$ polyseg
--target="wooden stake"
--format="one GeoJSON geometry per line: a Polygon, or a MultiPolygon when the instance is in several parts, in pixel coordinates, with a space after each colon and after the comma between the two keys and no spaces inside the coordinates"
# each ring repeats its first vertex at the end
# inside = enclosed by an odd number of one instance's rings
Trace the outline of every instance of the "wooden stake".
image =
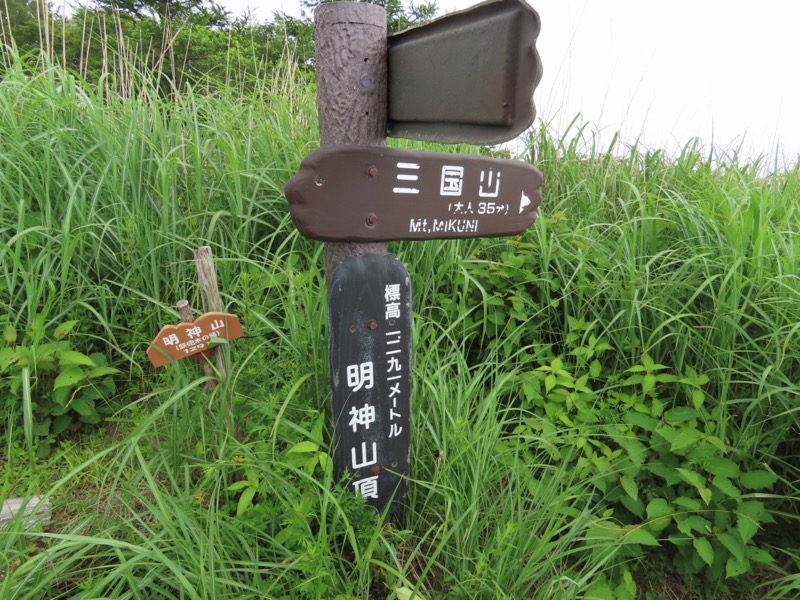
{"type": "MultiPolygon", "coordinates": [[[[203,308],[203,312],[223,312],[221,297],[219,293],[216,275],[211,248],[207,246],[203,246],[194,251],[195,261],[201,293],[201,297],[203,308]]],[[[214,349],[214,359],[215,365],[219,374],[220,380],[225,378],[226,374],[224,363],[219,349],[214,349]]]]}
{"type": "MultiPolygon", "coordinates": [[[[186,299],[178,300],[177,307],[183,323],[191,323],[195,321],[191,309],[190,304],[186,299]]],[[[209,389],[213,389],[217,386],[216,374],[213,368],[204,357],[201,361],[202,367],[205,375],[214,378],[208,381],[207,385],[209,389]]]]}

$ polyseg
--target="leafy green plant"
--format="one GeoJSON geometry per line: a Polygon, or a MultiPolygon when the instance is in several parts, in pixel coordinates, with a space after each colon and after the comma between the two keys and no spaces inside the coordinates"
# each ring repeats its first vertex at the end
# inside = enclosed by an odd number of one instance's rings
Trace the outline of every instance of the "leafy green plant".
{"type": "Polygon", "coordinates": [[[671,546],[675,566],[689,581],[700,575],[727,591],[726,581],[751,572],[755,566],[772,562],[771,553],[757,535],[764,525],[775,521],[758,495],[769,491],[778,478],[718,436],[719,425],[708,409],[704,389],[710,378],[689,368],[682,377],[671,372],[668,366],[656,363],[646,354],[639,363],[620,373],[606,372],[598,358],[613,347],[591,333],[593,325],[570,318],[571,330],[565,344],[570,350],[567,357],[551,359],[523,376],[522,388],[525,400],[537,415],[516,431],[540,435],[553,449],[554,458],[569,465],[581,477],[587,478],[599,493],[606,511],[592,530],[589,538],[611,540],[624,546],[626,555],[641,557],[643,547],[671,546]]]}
{"type": "Polygon", "coordinates": [[[85,354],[73,348],[68,336],[78,321],[67,321],[55,327],[48,338],[44,323],[44,317],[40,315],[34,319],[22,338],[13,326],[7,326],[3,333],[3,345],[0,349],[0,389],[5,388],[3,395],[6,413],[12,421],[12,431],[14,423],[22,420],[25,440],[30,454],[35,447],[39,457],[49,454],[51,446],[57,436],[86,424],[100,424],[104,410],[103,402],[114,394],[116,387],[113,377],[120,370],[108,366],[105,357],[100,353],[85,354]]]}

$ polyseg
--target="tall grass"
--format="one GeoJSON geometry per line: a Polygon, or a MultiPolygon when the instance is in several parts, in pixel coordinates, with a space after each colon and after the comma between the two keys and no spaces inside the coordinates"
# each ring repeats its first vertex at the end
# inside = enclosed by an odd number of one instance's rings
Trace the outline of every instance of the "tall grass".
{"type": "MultiPolygon", "coordinates": [[[[66,319],[78,319],[73,345],[105,353],[123,372],[105,425],[66,436],[54,456],[36,463],[23,449],[22,437],[5,432],[3,497],[46,493],[54,504],[53,521],[37,531],[15,520],[0,535],[0,597],[159,598],[361,597],[577,598],[597,594],[613,569],[644,572],[660,558],[630,558],[624,543],[596,537],[592,529],[605,518],[596,490],[559,460],[551,441],[529,425],[541,416],[520,402],[522,382],[543,357],[564,350],[572,319],[583,320],[613,345],[619,374],[646,354],[682,373],[689,367],[707,375],[721,434],[738,452],[761,461],[782,476],[772,504],[783,525],[796,526],[798,491],[797,443],[800,313],[798,171],[787,171],[763,178],[754,165],[716,164],[694,144],[675,159],[638,147],[621,157],[611,152],[582,155],[579,142],[541,129],[530,137],[535,164],[546,174],[545,201],[535,226],[515,239],[393,244],[412,275],[415,313],[413,464],[407,507],[391,521],[373,513],[331,478],[325,301],[320,245],[304,240],[292,228],[281,189],[317,141],[312,89],[295,78],[291,64],[247,92],[220,84],[212,95],[185,86],[164,97],[145,69],[129,94],[113,94],[45,62],[34,67],[6,53],[0,83],[0,326],[24,331],[40,321],[46,331],[66,319]],[[143,353],[161,326],[179,319],[174,304],[184,296],[199,306],[191,251],[202,244],[213,247],[225,309],[241,315],[247,336],[226,348],[229,378],[212,392],[189,360],[155,373],[143,353]],[[236,433],[225,427],[226,405],[234,407],[236,433]],[[253,487],[251,502],[242,504],[241,484],[253,487]]],[[[777,597],[792,597],[797,549],[786,548],[779,567],[756,574],[777,597]]],[[[10,425],[18,400],[8,377],[0,383],[10,425]]]]}

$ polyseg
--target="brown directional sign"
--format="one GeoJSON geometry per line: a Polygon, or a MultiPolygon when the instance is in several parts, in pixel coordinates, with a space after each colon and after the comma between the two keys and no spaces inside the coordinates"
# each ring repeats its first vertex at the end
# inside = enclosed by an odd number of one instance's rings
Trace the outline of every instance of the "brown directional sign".
{"type": "Polygon", "coordinates": [[[154,366],[159,367],[188,356],[195,355],[208,349],[210,339],[214,337],[232,340],[244,336],[239,319],[236,315],[219,312],[209,312],[199,317],[191,323],[184,323],[177,325],[168,325],[162,328],[147,350],[147,354],[154,366]]]}
{"type": "Polygon", "coordinates": [[[346,477],[349,488],[362,495],[368,504],[382,511],[390,501],[389,513],[401,506],[407,491],[410,454],[411,352],[412,320],[410,277],[396,255],[373,255],[345,258],[335,270],[329,289],[329,355],[334,427],[333,445],[335,470],[338,478],[346,477]]]}
{"type": "Polygon", "coordinates": [[[445,142],[496,143],[512,139],[532,124],[535,113],[532,95],[542,76],[542,66],[535,44],[540,28],[539,15],[523,0],[491,0],[463,11],[449,14],[424,25],[388,37],[388,136],[445,142]]]}
{"type": "Polygon", "coordinates": [[[534,167],[521,161],[474,156],[355,146],[332,146],[317,149],[303,161],[298,172],[287,184],[285,190],[294,224],[305,237],[327,241],[376,241],[442,239],[501,236],[519,234],[534,222],[541,199],[542,174],[534,167]]]}

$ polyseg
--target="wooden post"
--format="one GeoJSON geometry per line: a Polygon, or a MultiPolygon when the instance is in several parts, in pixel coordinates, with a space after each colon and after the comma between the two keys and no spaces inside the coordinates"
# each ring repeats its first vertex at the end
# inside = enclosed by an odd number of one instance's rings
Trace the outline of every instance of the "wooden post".
{"type": "MultiPolygon", "coordinates": [[[[216,275],[211,248],[207,246],[203,246],[194,251],[196,267],[200,286],[203,309],[204,313],[211,311],[216,312],[223,312],[222,303],[218,288],[216,275]]],[[[224,379],[226,374],[224,363],[219,349],[214,349],[214,356],[215,365],[218,372],[220,380],[224,379]]]]}
{"type": "MultiPolygon", "coordinates": [[[[187,299],[178,300],[177,307],[183,323],[190,323],[194,322],[194,319],[190,305],[187,299]]],[[[217,386],[216,376],[214,369],[207,361],[204,357],[201,360],[202,367],[205,375],[214,378],[208,381],[207,385],[209,389],[213,389],[217,386]]]]}
{"type": "MultiPolygon", "coordinates": [[[[334,2],[319,5],[315,10],[316,38],[316,61],[320,142],[320,146],[351,145],[385,147],[387,92],[387,44],[386,13],[382,7],[367,3],[334,2]]],[[[326,276],[329,285],[336,267],[344,257],[387,253],[387,243],[327,242],[325,246],[326,276]]]]}
{"type": "MultiPolygon", "coordinates": [[[[336,477],[348,474],[348,486],[378,510],[391,512],[401,506],[406,495],[410,455],[411,300],[409,275],[398,259],[387,254],[386,242],[344,242],[325,242],[326,279],[328,290],[329,330],[329,360],[332,394],[332,415],[334,423],[333,457],[336,477]]],[[[316,60],[320,145],[332,149],[341,146],[375,146],[376,157],[385,146],[387,103],[387,46],[386,11],[380,6],[363,3],[336,2],[319,5],[316,10],[316,60]]],[[[334,192],[327,200],[331,214],[339,210],[344,198],[334,192]]],[[[375,167],[365,167],[361,177],[376,177],[375,167]]],[[[364,213],[354,209],[351,218],[364,221],[364,213]]],[[[315,182],[323,191],[327,188],[324,180],[315,182]]]]}

